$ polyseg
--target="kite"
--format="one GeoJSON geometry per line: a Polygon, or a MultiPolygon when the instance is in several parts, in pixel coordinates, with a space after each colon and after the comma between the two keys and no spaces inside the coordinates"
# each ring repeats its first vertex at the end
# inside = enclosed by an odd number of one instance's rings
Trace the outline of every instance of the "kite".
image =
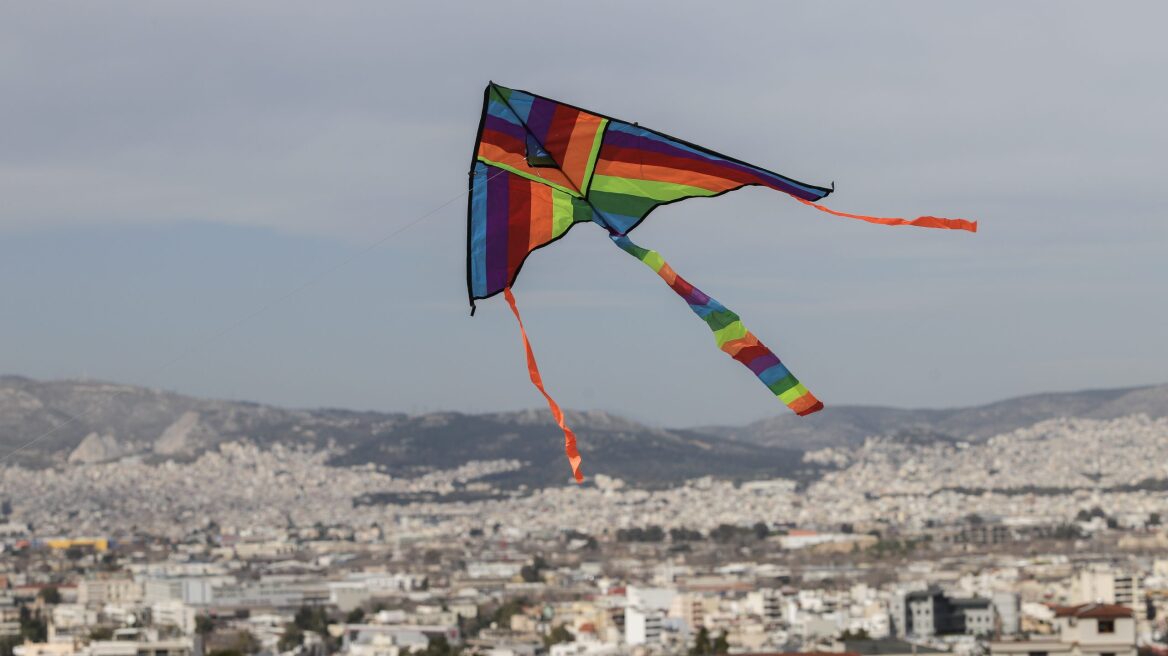
{"type": "Polygon", "coordinates": [[[835,189],[808,184],[647,128],[524,91],[506,88],[492,82],[487,85],[469,176],[467,255],[467,284],[472,316],[476,302],[502,292],[518,323],[532,383],[544,397],[565,438],[565,450],[576,482],[584,480],[575,435],[566,424],[562,410],[545,388],[511,288],[529,254],[556,241],[580,223],[594,223],[605,229],[614,244],[652,269],[708,325],[719,348],[746,367],[783,403],[802,417],[825,407],[742,322],[739,316],[682,278],[657,252],[637,245],[627,236],[657,207],[690,198],[716,196],[750,185],[778,190],[813,208],[837,216],[880,224],[977,231],[977,222],[928,216],[911,219],[878,217],[838,212],[817,203],[835,189]]]}

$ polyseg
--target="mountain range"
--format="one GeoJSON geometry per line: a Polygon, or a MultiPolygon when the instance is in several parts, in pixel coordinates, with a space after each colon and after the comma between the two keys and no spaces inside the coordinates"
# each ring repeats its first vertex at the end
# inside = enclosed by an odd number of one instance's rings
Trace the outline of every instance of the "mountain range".
{"type": "MultiPolygon", "coordinates": [[[[135,457],[146,461],[189,460],[225,442],[248,440],[262,446],[274,444],[329,450],[333,465],[377,464],[392,474],[405,476],[456,467],[472,460],[516,459],[530,464],[519,471],[499,475],[499,484],[538,486],[564,483],[567,473],[561,435],[546,410],[482,414],[443,412],[415,415],[332,409],[294,409],[237,401],[208,400],[137,386],[82,380],[39,381],[17,376],[0,376],[0,463],[39,467],[102,462],[135,457]]],[[[1054,417],[1110,418],[1141,413],[1154,417],[1168,416],[1168,385],[1026,396],[975,407],[943,410],[915,410],[861,406],[834,406],[805,419],[787,413],[739,427],[655,428],[603,412],[568,412],[568,420],[579,436],[586,472],[592,463],[600,472],[644,486],[660,486],[703,475],[745,479],[775,476],[806,477],[816,473],[802,463],[802,452],[828,446],[857,445],[870,435],[890,435],[919,440],[978,440],[1054,417]]]]}

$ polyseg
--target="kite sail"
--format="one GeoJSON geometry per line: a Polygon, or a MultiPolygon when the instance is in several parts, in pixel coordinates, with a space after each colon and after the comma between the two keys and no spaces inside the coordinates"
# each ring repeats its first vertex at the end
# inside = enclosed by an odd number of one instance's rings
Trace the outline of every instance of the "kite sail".
{"type": "Polygon", "coordinates": [[[690,198],[715,196],[747,186],[761,186],[780,191],[825,213],[880,224],[977,231],[977,222],[928,216],[912,219],[877,217],[834,211],[817,203],[834,189],[805,183],[653,130],[530,93],[489,83],[485,91],[482,114],[470,171],[468,211],[467,283],[472,315],[477,301],[503,292],[519,324],[532,383],[541,391],[565,436],[565,447],[575,480],[583,481],[575,435],[567,426],[559,406],[546,391],[511,289],[528,255],[561,238],[577,223],[594,223],[605,229],[615,245],[653,269],[709,327],[719,348],[751,370],[773,394],[800,416],[822,410],[823,405],[741,321],[740,317],[679,276],[657,252],[634,244],[628,236],[656,207],[690,198]]]}

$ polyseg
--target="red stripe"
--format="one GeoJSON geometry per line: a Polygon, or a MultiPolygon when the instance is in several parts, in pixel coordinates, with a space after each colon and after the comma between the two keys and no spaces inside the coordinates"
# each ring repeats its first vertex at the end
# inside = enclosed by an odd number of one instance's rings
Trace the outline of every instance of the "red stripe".
{"type": "Polygon", "coordinates": [[[526,144],[516,139],[508,134],[492,130],[485,129],[480,143],[487,143],[498,147],[509,152],[517,153],[521,154],[525,153],[526,144]]]}
{"type": "Polygon", "coordinates": [[[769,349],[761,344],[747,347],[740,350],[732,356],[736,360],[745,365],[749,365],[755,358],[772,353],[769,349]]]}
{"type": "Polygon", "coordinates": [[[744,184],[759,184],[770,186],[764,179],[739,170],[712,162],[667,155],[655,152],[631,148],[622,148],[605,145],[601,150],[600,159],[638,164],[660,166],[685,171],[691,171],[744,184]]]}
{"type": "Polygon", "coordinates": [[[554,113],[549,124],[549,129],[544,145],[546,149],[556,162],[564,162],[571,136],[580,114],[579,110],[562,105],[557,105],[554,113]]]}
{"type": "Polygon", "coordinates": [[[694,289],[693,285],[689,283],[681,277],[677,276],[672,284],[669,285],[676,293],[687,298],[694,289]]]}
{"type": "Polygon", "coordinates": [[[508,281],[512,278],[529,251],[529,236],[531,225],[531,182],[518,176],[509,176],[508,241],[508,281]]]}

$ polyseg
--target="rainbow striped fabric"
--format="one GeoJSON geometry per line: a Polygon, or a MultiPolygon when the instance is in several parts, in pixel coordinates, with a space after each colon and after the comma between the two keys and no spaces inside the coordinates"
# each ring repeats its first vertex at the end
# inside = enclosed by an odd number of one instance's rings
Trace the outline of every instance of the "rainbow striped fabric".
{"type": "MultiPolygon", "coordinates": [[[[826,213],[873,223],[977,231],[977,222],[928,216],[913,219],[878,217],[837,212],[817,203],[833,189],[805,183],[644,127],[540,96],[490,83],[486,88],[469,180],[467,283],[473,315],[475,300],[488,298],[511,288],[530,253],[565,236],[577,223],[594,223],[604,228],[616,245],[654,269],[712,329],[719,347],[747,367],[782,401],[802,416],[824,407],[741,322],[738,316],[678,276],[657,252],[637,246],[626,236],[657,207],[688,198],[714,196],[750,185],[772,188],[826,213]]],[[[532,381],[546,395],[524,332],[532,381]]],[[[570,458],[576,441],[564,425],[570,458]]],[[[578,455],[572,465],[579,481],[578,455]]],[[[517,319],[519,310],[508,296],[517,319]]],[[[559,408],[547,397],[554,412],[559,408]]]]}
{"type": "Polygon", "coordinates": [[[737,314],[729,310],[678,275],[658,252],[637,246],[625,235],[611,234],[610,238],[622,249],[651,268],[688,304],[692,311],[705,321],[713,333],[718,347],[752,371],[766,387],[793,411],[802,417],[821,410],[823,405],[786,367],[775,354],[746,329],[737,314]]]}

